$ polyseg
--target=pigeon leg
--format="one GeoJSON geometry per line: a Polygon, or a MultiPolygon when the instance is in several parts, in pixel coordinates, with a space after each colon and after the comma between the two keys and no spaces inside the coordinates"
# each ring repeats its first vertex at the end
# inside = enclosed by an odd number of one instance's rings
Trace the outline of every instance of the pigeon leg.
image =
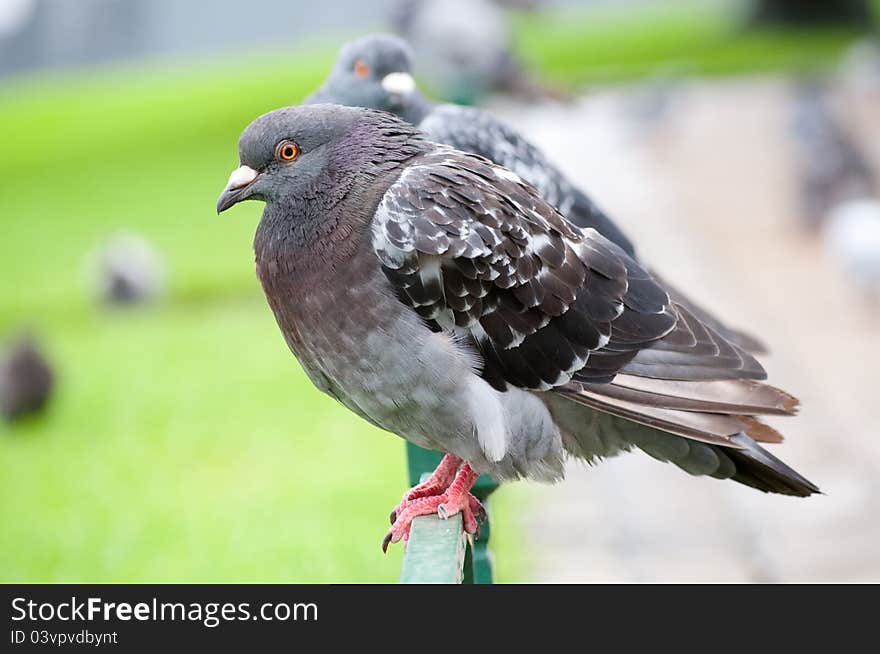
{"type": "Polygon", "coordinates": [[[439,495],[451,485],[462,462],[461,458],[447,453],[427,480],[415,486],[405,493],[401,501],[391,513],[390,521],[393,525],[398,515],[402,512],[408,503],[415,499],[431,496],[439,495]]]}
{"type": "Polygon", "coordinates": [[[485,512],[478,499],[471,494],[470,490],[479,476],[466,462],[455,476],[453,481],[445,491],[437,495],[416,498],[408,502],[403,509],[398,513],[390,531],[386,535],[383,541],[383,551],[387,551],[388,544],[408,540],[412,522],[415,517],[435,513],[444,520],[457,513],[462,512],[464,530],[468,533],[476,533],[478,526],[478,518],[483,519],[485,512]]]}

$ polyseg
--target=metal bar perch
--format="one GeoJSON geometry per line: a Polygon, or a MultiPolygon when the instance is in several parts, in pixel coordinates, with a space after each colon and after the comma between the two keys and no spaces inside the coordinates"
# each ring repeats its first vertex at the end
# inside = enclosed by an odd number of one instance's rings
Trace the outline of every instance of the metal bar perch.
{"type": "MultiPolygon", "coordinates": [[[[414,520],[405,553],[401,576],[401,583],[471,583],[486,584],[493,583],[493,564],[492,555],[488,548],[490,533],[489,508],[486,499],[499,485],[486,475],[482,475],[471,490],[485,506],[488,518],[480,525],[478,538],[471,538],[463,530],[461,514],[457,514],[444,521],[435,515],[418,517],[414,520]]],[[[420,448],[407,442],[408,469],[410,486],[421,482],[431,473],[442,458],[441,453],[420,448]]]]}

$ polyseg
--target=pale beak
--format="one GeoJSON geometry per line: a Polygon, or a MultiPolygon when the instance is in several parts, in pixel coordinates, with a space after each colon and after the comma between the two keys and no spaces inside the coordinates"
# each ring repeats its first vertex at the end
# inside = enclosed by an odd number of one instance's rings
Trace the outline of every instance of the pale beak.
{"type": "Polygon", "coordinates": [[[415,90],[416,86],[414,79],[410,74],[402,72],[395,72],[387,75],[382,79],[381,84],[384,90],[393,95],[406,96],[410,94],[415,90]]]}
{"type": "Polygon", "coordinates": [[[247,189],[251,183],[255,180],[258,175],[257,171],[245,165],[243,165],[231,172],[227,185],[217,201],[217,214],[221,213],[238,202],[248,198],[247,189]]]}

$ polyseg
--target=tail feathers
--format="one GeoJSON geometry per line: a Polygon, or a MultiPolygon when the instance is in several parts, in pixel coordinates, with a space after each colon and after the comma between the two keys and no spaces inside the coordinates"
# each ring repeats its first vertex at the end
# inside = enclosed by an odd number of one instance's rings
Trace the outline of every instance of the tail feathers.
{"type": "Polygon", "coordinates": [[[625,431],[632,442],[643,451],[658,460],[669,462],[692,475],[707,475],[719,479],[730,479],[764,492],[803,497],[820,492],[818,487],[762,448],[752,439],[744,434],[736,434],[730,437],[735,447],[722,447],[686,439],[642,427],[637,430],[629,429],[625,431]]]}
{"type": "Polygon", "coordinates": [[[739,329],[728,326],[723,326],[720,333],[732,343],[749,353],[755,355],[765,355],[769,353],[769,349],[766,344],[753,335],[739,329]]]}
{"type": "Polygon", "coordinates": [[[738,447],[730,441],[730,435],[742,432],[761,442],[780,442],[784,439],[779,432],[749,415],[734,415],[704,411],[670,409],[642,404],[635,401],[612,396],[606,393],[611,384],[601,388],[601,393],[592,385],[570,384],[557,390],[557,392],[578,403],[609,414],[676,435],[711,444],[727,447],[738,447]]]}
{"type": "Polygon", "coordinates": [[[753,440],[744,434],[736,434],[730,439],[742,449],[729,449],[724,452],[735,464],[736,472],[731,478],[736,481],[762,491],[801,497],[805,497],[821,492],[818,487],[764,449],[753,440]]]}
{"type": "Polygon", "coordinates": [[[799,401],[794,396],[770,385],[751,380],[681,381],[656,379],[619,374],[612,383],[585,387],[595,392],[634,403],[662,408],[688,411],[709,412],[738,415],[791,415],[797,412],[799,401]]]}
{"type": "MultiPolygon", "coordinates": [[[[667,386],[652,386],[654,379],[641,385],[642,379],[632,383],[637,389],[616,385],[585,385],[571,384],[556,391],[562,398],[607,415],[611,422],[600,423],[586,413],[580,418],[582,429],[568,427],[576,442],[566,447],[572,454],[586,458],[596,454],[591,446],[597,428],[604,433],[598,435],[604,438],[615,436],[622,451],[633,445],[655,458],[672,463],[690,474],[733,480],[765,492],[804,497],[819,492],[818,487],[761,447],[758,442],[780,442],[783,436],[751,415],[720,413],[714,393],[700,387],[703,383],[696,384],[692,392],[682,393],[687,402],[709,402],[709,409],[672,409],[662,406],[669,403],[665,394],[648,392],[661,390],[671,393],[673,389],[667,386]],[[639,402],[647,395],[657,395],[649,405],[639,402]],[[635,393],[624,398],[627,392],[635,393]]],[[[763,413],[791,414],[798,405],[793,397],[766,385],[756,384],[756,392],[750,393],[747,387],[737,387],[726,403],[731,403],[740,395],[751,397],[751,402],[739,408],[758,414],[763,413]]]]}

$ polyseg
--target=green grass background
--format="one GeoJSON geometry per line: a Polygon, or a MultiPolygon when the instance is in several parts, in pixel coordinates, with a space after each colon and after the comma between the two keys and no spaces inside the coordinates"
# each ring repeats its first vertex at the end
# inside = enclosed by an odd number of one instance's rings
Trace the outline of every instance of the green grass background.
{"type": "MultiPolygon", "coordinates": [[[[364,423],[313,389],[282,341],[254,276],[251,240],[262,206],[249,202],[218,218],[213,203],[237,160],[236,143],[241,130],[256,114],[298,101],[321,81],[339,45],[335,43],[183,65],[174,61],[44,76],[5,83],[0,97],[0,338],[31,325],[43,339],[59,369],[58,393],[46,417],[0,431],[0,582],[389,582],[399,578],[401,547],[383,557],[379,549],[388,513],[406,487],[403,442],[364,423]],[[168,296],[158,307],[108,313],[90,303],[82,282],[83,259],[95,244],[116,230],[136,230],[155,243],[169,263],[171,284],[168,296]]],[[[736,31],[722,15],[673,12],[655,16],[560,16],[519,21],[519,43],[537,71],[566,85],[636,77],[673,65],[704,74],[760,69],[798,70],[828,65],[853,35],[838,31],[804,34],[736,31]]],[[[522,521],[532,499],[527,486],[500,488],[493,500],[493,538],[500,580],[514,581],[526,575],[532,555],[522,550],[522,521]]]]}

